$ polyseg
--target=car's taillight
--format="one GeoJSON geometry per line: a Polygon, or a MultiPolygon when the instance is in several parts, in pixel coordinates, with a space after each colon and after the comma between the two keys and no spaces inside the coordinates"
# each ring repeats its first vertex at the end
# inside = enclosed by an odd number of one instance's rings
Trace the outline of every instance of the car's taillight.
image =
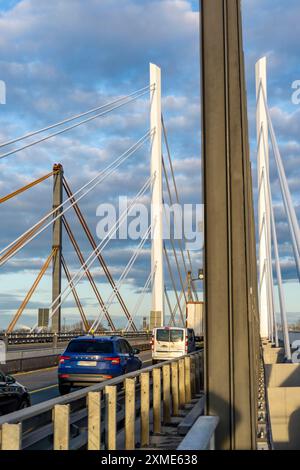
{"type": "Polygon", "coordinates": [[[61,374],[60,373],[59,378],[63,379],[64,378],[69,378],[69,374],[61,374]]]}
{"type": "Polygon", "coordinates": [[[109,361],[113,364],[120,364],[120,358],[118,357],[105,357],[101,359],[108,361],[109,361]]]}
{"type": "Polygon", "coordinates": [[[186,339],[185,344],[185,353],[189,352],[188,351],[188,339],[186,339]]]}
{"type": "Polygon", "coordinates": [[[59,364],[61,364],[68,360],[70,360],[70,356],[66,356],[62,355],[59,360],[59,364]]]}
{"type": "Polygon", "coordinates": [[[153,335],[150,342],[151,346],[151,350],[154,351],[154,337],[153,335]]]}

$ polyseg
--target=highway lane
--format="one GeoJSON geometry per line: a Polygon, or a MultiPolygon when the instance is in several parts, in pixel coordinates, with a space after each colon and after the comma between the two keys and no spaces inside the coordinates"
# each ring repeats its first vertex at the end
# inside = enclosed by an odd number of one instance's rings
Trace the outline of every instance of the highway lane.
{"type": "MultiPolygon", "coordinates": [[[[50,367],[52,368],[38,370],[36,371],[20,373],[13,374],[17,381],[27,387],[30,393],[32,405],[43,402],[56,397],[60,396],[58,389],[57,378],[57,367],[50,367]]],[[[143,367],[151,366],[151,351],[142,351],[139,356],[143,362],[143,367]]]]}

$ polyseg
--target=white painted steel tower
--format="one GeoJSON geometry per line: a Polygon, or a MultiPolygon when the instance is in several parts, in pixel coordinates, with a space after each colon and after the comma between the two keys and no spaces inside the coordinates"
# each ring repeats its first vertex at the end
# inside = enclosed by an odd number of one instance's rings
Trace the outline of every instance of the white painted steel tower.
{"type": "Polygon", "coordinates": [[[257,124],[258,170],[258,222],[259,244],[259,300],[260,322],[260,333],[262,338],[271,338],[273,327],[273,319],[274,309],[272,295],[272,266],[270,249],[271,245],[270,203],[268,195],[269,173],[269,146],[268,142],[269,136],[267,115],[264,100],[264,95],[267,100],[267,92],[266,57],[262,57],[256,64],[256,87],[257,109],[256,120],[257,124]]]}
{"type": "Polygon", "coordinates": [[[163,199],[162,190],[162,148],[161,101],[161,69],[154,64],[150,64],[150,130],[154,130],[151,142],[151,176],[154,178],[152,188],[151,213],[152,235],[151,262],[151,269],[154,274],[152,284],[152,308],[150,318],[150,328],[164,325],[164,287],[163,264],[163,237],[162,214],[162,203],[163,199]]]}

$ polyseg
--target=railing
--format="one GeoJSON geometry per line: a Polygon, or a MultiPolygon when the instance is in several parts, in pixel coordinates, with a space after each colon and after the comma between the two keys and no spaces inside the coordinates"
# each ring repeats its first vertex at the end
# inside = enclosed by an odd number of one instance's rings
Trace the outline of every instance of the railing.
{"type": "Polygon", "coordinates": [[[202,350],[191,354],[112,379],[52,400],[0,417],[1,441],[0,450],[40,449],[57,450],[82,449],[93,450],[106,449],[110,450],[121,449],[131,450],[137,447],[147,447],[150,443],[150,432],[161,433],[162,425],[170,423],[171,417],[179,414],[179,409],[191,401],[194,396],[199,393],[202,385],[202,350]]]}
{"type": "MultiPolygon", "coordinates": [[[[54,343],[67,342],[76,337],[87,334],[81,330],[76,332],[65,332],[56,334],[51,332],[37,333],[27,333],[25,332],[5,334],[0,335],[0,339],[4,340],[8,345],[13,344],[41,343],[54,343]]],[[[146,331],[130,332],[126,332],[121,330],[119,331],[111,332],[105,331],[97,333],[97,335],[106,336],[114,336],[119,335],[128,338],[149,338],[152,334],[146,331]]]]}

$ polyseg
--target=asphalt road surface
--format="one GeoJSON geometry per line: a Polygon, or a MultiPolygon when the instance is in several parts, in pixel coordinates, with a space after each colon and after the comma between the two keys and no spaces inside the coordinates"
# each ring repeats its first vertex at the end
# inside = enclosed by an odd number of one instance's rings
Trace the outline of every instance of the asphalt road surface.
{"type": "MultiPolygon", "coordinates": [[[[58,389],[57,376],[57,367],[50,367],[52,368],[43,369],[35,371],[29,372],[24,372],[13,374],[17,381],[27,387],[30,393],[31,397],[31,401],[32,405],[43,402],[56,397],[60,396],[58,389]]],[[[143,367],[151,366],[151,351],[142,351],[139,356],[143,362],[143,367]]]]}

